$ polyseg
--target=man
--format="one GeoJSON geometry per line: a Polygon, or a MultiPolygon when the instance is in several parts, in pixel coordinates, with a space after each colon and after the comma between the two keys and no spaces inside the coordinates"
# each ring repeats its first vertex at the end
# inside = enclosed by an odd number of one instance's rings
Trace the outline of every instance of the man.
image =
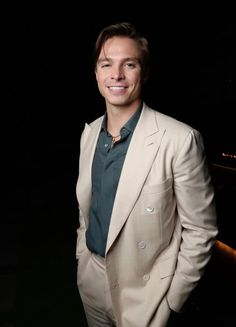
{"type": "Polygon", "coordinates": [[[99,91],[105,100],[106,110],[104,116],[86,125],[81,137],[81,145],[77,196],[80,213],[76,256],[78,260],[78,286],[89,326],[156,327],[166,326],[171,312],[180,312],[188,298],[200,279],[209,260],[217,233],[216,216],[213,191],[201,135],[198,131],[185,124],[148,107],[142,99],[142,87],[148,76],[148,64],[149,52],[147,40],[137,32],[131,24],[125,22],[112,25],[103,29],[97,39],[95,50],[95,73],[99,91]]]}

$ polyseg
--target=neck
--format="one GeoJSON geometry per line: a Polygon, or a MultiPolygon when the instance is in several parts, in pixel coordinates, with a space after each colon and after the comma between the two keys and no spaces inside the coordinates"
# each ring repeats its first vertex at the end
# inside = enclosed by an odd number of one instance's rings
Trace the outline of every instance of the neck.
{"type": "Polygon", "coordinates": [[[129,119],[138,109],[141,103],[141,102],[137,103],[136,103],[131,106],[127,107],[107,106],[107,129],[111,135],[115,136],[120,135],[120,130],[129,119]]]}

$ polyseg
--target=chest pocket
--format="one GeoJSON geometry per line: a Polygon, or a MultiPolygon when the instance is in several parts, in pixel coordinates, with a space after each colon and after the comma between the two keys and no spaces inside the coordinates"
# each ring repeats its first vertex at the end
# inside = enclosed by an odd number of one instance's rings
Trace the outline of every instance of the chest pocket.
{"type": "Polygon", "coordinates": [[[142,196],[142,214],[146,215],[151,214],[149,215],[159,212],[159,215],[162,210],[168,210],[168,207],[170,203],[173,199],[173,191],[172,187],[173,179],[171,178],[166,180],[159,184],[152,185],[146,184],[143,189],[142,196]]]}

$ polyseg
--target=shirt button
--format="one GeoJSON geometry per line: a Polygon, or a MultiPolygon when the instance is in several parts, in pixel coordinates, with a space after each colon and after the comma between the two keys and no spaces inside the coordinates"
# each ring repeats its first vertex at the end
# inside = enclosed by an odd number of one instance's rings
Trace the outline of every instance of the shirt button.
{"type": "Polygon", "coordinates": [[[138,244],[139,248],[143,249],[146,248],[146,243],[143,241],[142,241],[138,242],[138,244]]]}
{"type": "Polygon", "coordinates": [[[150,213],[154,211],[154,208],[149,206],[147,208],[146,206],[146,211],[150,213]]]}
{"type": "Polygon", "coordinates": [[[144,281],[148,281],[150,279],[150,275],[149,274],[145,274],[144,276],[143,274],[143,279],[144,281]]]}
{"type": "Polygon", "coordinates": [[[108,144],[103,145],[106,147],[108,147],[108,144]]]}

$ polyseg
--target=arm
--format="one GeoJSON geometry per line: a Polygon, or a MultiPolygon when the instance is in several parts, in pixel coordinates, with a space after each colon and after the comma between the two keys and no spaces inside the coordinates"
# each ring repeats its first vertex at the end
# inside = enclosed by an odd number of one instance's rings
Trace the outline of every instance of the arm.
{"type": "Polygon", "coordinates": [[[181,147],[173,168],[174,172],[174,187],[177,204],[178,215],[182,226],[182,240],[180,246],[175,274],[168,292],[167,298],[170,308],[178,312],[181,308],[200,279],[211,256],[211,251],[213,247],[217,233],[216,216],[216,212],[214,200],[214,192],[208,167],[201,135],[196,131],[191,131],[188,135],[181,147]]]}
{"type": "Polygon", "coordinates": [[[79,228],[77,230],[77,235],[76,252],[76,258],[79,259],[80,254],[86,249],[86,245],[85,232],[86,229],[85,224],[81,210],[79,210],[79,228]]]}
{"type": "MultiPolygon", "coordinates": [[[[78,259],[80,254],[86,249],[86,240],[85,236],[86,228],[85,222],[82,211],[79,204],[79,226],[77,230],[77,234],[76,251],[76,258],[78,259]]],[[[84,131],[83,131],[81,136],[80,145],[80,154],[82,150],[83,152],[84,135],[84,131]]],[[[79,179],[78,177],[76,188],[76,192],[78,203],[79,203],[80,198],[79,200],[78,187],[79,179]]],[[[81,166],[81,154],[80,157],[80,162],[79,166],[81,166]]]]}

